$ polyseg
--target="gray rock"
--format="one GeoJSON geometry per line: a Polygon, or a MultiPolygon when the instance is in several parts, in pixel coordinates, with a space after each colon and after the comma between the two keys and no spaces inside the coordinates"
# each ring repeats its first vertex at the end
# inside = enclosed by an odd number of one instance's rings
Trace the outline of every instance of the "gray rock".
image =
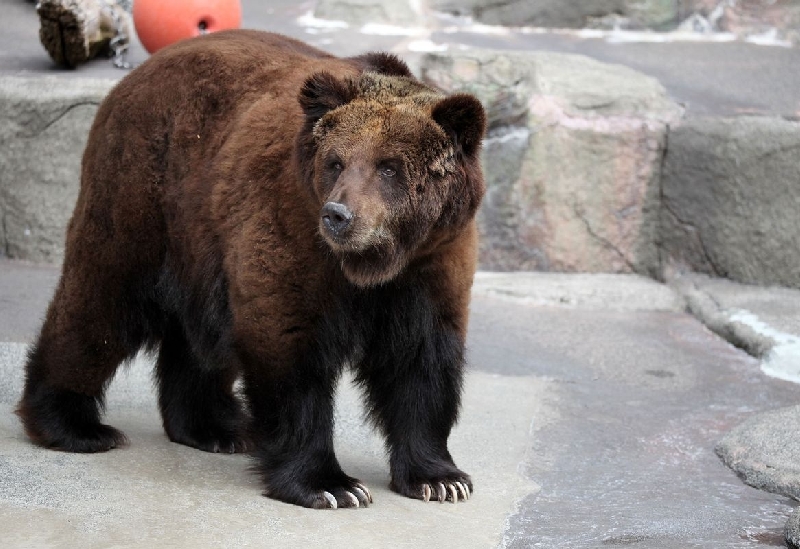
{"type": "Polygon", "coordinates": [[[717,11],[719,15],[717,23],[720,30],[732,33],[741,37],[763,34],[774,34],[775,38],[788,41],[797,44],[800,39],[800,0],[782,0],[769,2],[719,2],[717,11]]]}
{"type": "Polygon", "coordinates": [[[792,406],[755,415],[728,433],[716,446],[716,452],[724,462],[740,476],[745,483],[757,488],[791,497],[795,499],[800,498],[800,440],[797,436],[797,426],[800,421],[800,406],[792,406]]]}
{"type": "Polygon", "coordinates": [[[359,26],[368,23],[388,24],[398,26],[415,26],[421,23],[421,14],[415,10],[409,2],[386,0],[318,0],[314,13],[316,17],[333,20],[342,20],[350,24],[359,26]]]}
{"type": "Polygon", "coordinates": [[[489,24],[515,26],[530,26],[556,28],[580,28],[588,26],[607,26],[601,22],[614,17],[626,27],[660,27],[677,23],[679,4],[671,0],[594,0],[590,1],[572,0],[503,0],[496,2],[489,2],[485,0],[431,0],[431,7],[436,10],[460,15],[471,16],[477,20],[489,24]]]}
{"type": "Polygon", "coordinates": [[[800,124],[775,118],[743,117],[732,119],[701,118],[689,120],[671,132],[662,181],[663,206],[661,220],[663,264],[670,268],[687,269],[747,283],[780,285],[800,288],[800,195],[798,176],[800,172],[800,124]]]}
{"type": "Polygon", "coordinates": [[[785,540],[788,546],[792,549],[798,549],[800,546],[800,507],[797,507],[791,514],[786,524],[785,531],[785,540]]]}
{"type": "Polygon", "coordinates": [[[690,273],[672,277],[670,283],[685,301],[686,309],[711,330],[733,344],[759,359],[762,372],[780,379],[800,383],[800,319],[797,314],[800,309],[800,290],[780,287],[765,287],[741,284],[724,279],[715,279],[702,274],[690,273]]]}
{"type": "Polygon", "coordinates": [[[576,0],[501,0],[497,2],[488,2],[484,0],[431,0],[433,9],[463,15],[469,15],[486,24],[517,26],[526,25],[542,27],[573,28],[585,27],[588,19],[621,12],[625,4],[625,0],[593,0],[588,2],[576,0]]]}
{"type": "Polygon", "coordinates": [[[449,91],[465,91],[476,94],[488,109],[489,128],[483,155],[488,192],[478,218],[483,236],[480,259],[482,268],[497,270],[535,270],[655,273],[658,269],[656,238],[660,170],[668,125],[678,122],[683,112],[656,80],[626,68],[597,62],[581,56],[547,53],[527,53],[472,50],[460,53],[427,55],[422,62],[422,77],[449,91]]]}
{"type": "Polygon", "coordinates": [[[80,180],[80,161],[90,127],[99,104],[115,81],[111,80],[5,77],[0,80],[0,214],[2,221],[2,253],[9,257],[49,262],[59,261],[63,254],[64,229],[75,205],[80,180]]]}

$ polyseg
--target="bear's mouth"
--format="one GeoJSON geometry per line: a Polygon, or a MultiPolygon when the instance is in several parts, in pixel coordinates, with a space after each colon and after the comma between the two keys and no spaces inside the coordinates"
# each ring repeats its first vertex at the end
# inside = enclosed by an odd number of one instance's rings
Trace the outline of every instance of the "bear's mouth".
{"type": "Polygon", "coordinates": [[[338,259],[343,273],[350,282],[361,287],[374,286],[388,281],[397,276],[405,265],[404,254],[398,249],[396,241],[391,232],[382,224],[372,226],[353,216],[352,223],[344,230],[333,230],[323,217],[320,222],[319,229],[320,234],[334,255],[338,259]]]}
{"type": "Polygon", "coordinates": [[[332,230],[323,218],[319,224],[319,232],[323,238],[334,252],[374,255],[379,250],[393,248],[394,240],[390,231],[382,225],[363,227],[356,218],[346,230],[332,230]]]}
{"type": "Polygon", "coordinates": [[[397,276],[405,266],[404,255],[399,253],[391,246],[373,246],[368,248],[355,251],[338,250],[331,248],[338,259],[343,273],[348,281],[359,287],[369,287],[388,282],[397,276]]]}

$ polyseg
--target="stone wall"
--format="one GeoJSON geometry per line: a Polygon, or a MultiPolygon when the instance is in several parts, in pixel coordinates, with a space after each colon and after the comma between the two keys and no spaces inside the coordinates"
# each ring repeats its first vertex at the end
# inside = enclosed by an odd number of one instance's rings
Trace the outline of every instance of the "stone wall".
{"type": "Polygon", "coordinates": [[[729,32],[743,38],[757,36],[797,43],[800,39],[800,0],[420,0],[408,1],[386,0],[318,0],[315,13],[317,17],[344,20],[354,24],[370,22],[406,26],[430,25],[436,19],[429,16],[433,11],[471,17],[479,22],[492,25],[556,28],[649,29],[659,31],[682,30],[700,33],[729,32]]]}
{"type": "Polygon", "coordinates": [[[0,243],[4,256],[35,261],[59,262],[63,255],[64,231],[76,200],[79,186],[81,157],[97,107],[114,82],[109,80],[72,79],[67,86],[62,79],[51,77],[2,77],[0,81],[0,243]]]}
{"type": "MultiPolygon", "coordinates": [[[[638,272],[662,279],[672,271],[694,270],[743,282],[800,287],[800,123],[776,118],[745,117],[684,119],[682,108],[669,98],[658,81],[625,67],[601,63],[581,56],[539,52],[469,51],[426,55],[421,62],[423,78],[448,90],[476,93],[488,110],[489,126],[482,153],[488,192],[478,218],[483,236],[479,261],[482,269],[605,272],[638,272]]],[[[81,155],[98,104],[114,83],[110,80],[6,77],[0,79],[0,256],[57,263],[62,259],[64,231],[78,193],[81,155]]]]}
{"type": "Polygon", "coordinates": [[[700,118],[687,120],[670,133],[662,180],[662,202],[659,246],[664,270],[692,270],[747,283],[780,285],[800,288],[800,123],[775,118],[759,117],[742,117],[733,119],[700,118]]]}
{"type": "Polygon", "coordinates": [[[579,28],[624,22],[625,26],[640,28],[644,27],[661,28],[677,23],[681,9],[678,2],[671,0],[505,0],[490,2],[486,0],[430,0],[433,10],[473,17],[477,20],[487,24],[513,26],[529,26],[559,28],[579,28]],[[614,21],[608,18],[615,15],[614,21]]]}
{"type": "Polygon", "coordinates": [[[646,273],[656,275],[659,269],[656,235],[661,168],[668,127],[679,120],[683,110],[667,96],[661,85],[654,79],[624,67],[604,64],[581,56],[550,53],[504,53],[474,50],[456,54],[430,54],[422,60],[422,77],[447,91],[465,91],[476,94],[488,109],[489,128],[482,152],[488,192],[478,218],[482,234],[480,267],[491,270],[537,270],[646,273]]]}

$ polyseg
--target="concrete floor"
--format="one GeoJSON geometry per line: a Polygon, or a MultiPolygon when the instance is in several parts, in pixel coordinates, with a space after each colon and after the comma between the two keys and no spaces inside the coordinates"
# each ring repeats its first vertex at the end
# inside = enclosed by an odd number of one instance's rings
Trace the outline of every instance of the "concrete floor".
{"type": "Polygon", "coordinates": [[[0,547],[276,547],[324,545],[356,547],[533,547],[586,548],[620,544],[662,548],[783,546],[783,526],[794,505],[789,499],[747,487],[714,455],[714,445],[729,429],[758,412],[799,402],[800,386],[762,375],[758,361],[728,344],[681,310],[680,300],[666,287],[634,276],[586,275],[480,275],[474,292],[469,343],[470,366],[461,421],[450,440],[454,458],[474,478],[476,490],[470,502],[444,505],[404,499],[388,490],[388,471],[381,441],[364,423],[358,394],[347,382],[340,387],[336,445],[344,469],[368,483],[376,500],[367,510],[328,512],[306,510],[264,498],[246,457],[208,454],[169,442],[161,429],[149,377],[150,364],[145,356],[120,373],[111,386],[106,420],[128,434],[131,446],[99,455],[72,455],[41,449],[28,443],[12,410],[20,392],[25,346],[33,337],[58,275],[58,269],[1,261],[0,272],[0,405],[0,547]]]}

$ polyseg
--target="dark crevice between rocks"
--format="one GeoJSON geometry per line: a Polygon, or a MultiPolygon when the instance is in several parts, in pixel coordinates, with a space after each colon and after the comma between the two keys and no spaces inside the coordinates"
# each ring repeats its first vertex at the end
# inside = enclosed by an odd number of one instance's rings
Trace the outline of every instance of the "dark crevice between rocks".
{"type": "Polygon", "coordinates": [[[696,241],[698,248],[702,254],[705,261],[713,276],[720,278],[726,278],[725,270],[718,267],[712,259],[703,240],[701,230],[693,224],[682,219],[678,215],[669,205],[667,200],[662,197],[661,204],[662,209],[668,213],[675,221],[679,225],[684,228],[685,233],[694,235],[694,240],[696,241]]]}
{"type": "Polygon", "coordinates": [[[654,244],[656,247],[656,274],[655,278],[661,282],[665,282],[666,253],[664,244],[662,240],[665,228],[661,211],[665,203],[664,188],[665,167],[669,145],[669,140],[672,127],[666,122],[664,130],[664,142],[658,167],[657,181],[658,187],[657,193],[658,201],[656,206],[657,212],[655,221],[656,229],[655,240],[654,244]]]}
{"type": "Polygon", "coordinates": [[[53,118],[45,123],[43,126],[29,130],[23,133],[18,134],[19,137],[27,139],[35,138],[57,123],[75,109],[79,107],[90,106],[99,107],[100,103],[99,101],[90,101],[88,100],[72,104],[59,113],[53,118]]]}
{"type": "Polygon", "coordinates": [[[10,242],[9,244],[7,225],[6,212],[3,210],[1,213],[0,224],[2,227],[2,241],[0,241],[0,245],[2,246],[2,255],[6,258],[10,258],[10,242]]]}
{"type": "MultiPolygon", "coordinates": [[[[724,269],[720,269],[712,258],[704,242],[700,229],[693,224],[682,219],[669,204],[664,192],[664,182],[666,175],[666,165],[669,152],[670,136],[672,129],[670,124],[665,125],[664,144],[659,166],[658,189],[659,202],[658,206],[661,212],[670,215],[677,224],[683,228],[687,236],[692,235],[712,275],[719,277],[725,277],[724,269]]],[[[657,231],[656,242],[658,262],[658,267],[662,281],[664,281],[668,263],[668,251],[663,240],[667,230],[663,220],[663,215],[659,215],[657,221],[657,231]]]]}

